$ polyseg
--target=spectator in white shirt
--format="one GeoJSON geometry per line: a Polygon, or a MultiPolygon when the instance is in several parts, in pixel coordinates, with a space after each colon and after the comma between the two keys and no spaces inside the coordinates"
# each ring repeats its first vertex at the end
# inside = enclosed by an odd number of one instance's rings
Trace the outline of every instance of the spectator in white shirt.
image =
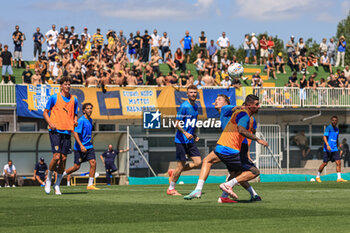
{"type": "Polygon", "coordinates": [[[257,61],[256,52],[259,48],[258,40],[255,36],[255,33],[253,33],[251,34],[252,38],[251,36],[250,48],[254,59],[253,64],[256,65],[257,65],[257,61]]]}
{"type": "Polygon", "coordinates": [[[325,70],[330,71],[328,72],[332,73],[332,66],[330,62],[328,55],[327,57],[327,52],[324,52],[320,59],[320,64],[323,66],[325,70]]]}
{"type": "Polygon", "coordinates": [[[84,36],[84,40],[86,41],[90,41],[91,37],[91,36],[88,32],[88,28],[86,27],[84,27],[84,32],[80,35],[84,36]]]}
{"type": "Polygon", "coordinates": [[[226,33],[224,32],[222,32],[222,36],[218,38],[217,43],[217,44],[220,48],[220,56],[221,58],[226,54],[228,53],[228,47],[230,46],[230,42],[228,37],[226,37],[226,33]]]}
{"type": "Polygon", "coordinates": [[[16,179],[16,169],[12,162],[12,160],[10,160],[7,162],[9,163],[4,166],[3,176],[4,174],[5,183],[5,187],[10,187],[10,179],[12,182],[12,187],[15,187],[16,179]]]}
{"type": "Polygon", "coordinates": [[[220,84],[221,84],[221,86],[228,88],[232,85],[232,83],[228,75],[226,75],[224,80],[222,80],[220,84]]]}
{"type": "Polygon", "coordinates": [[[350,80],[350,72],[349,65],[346,65],[344,71],[343,69],[344,73],[345,78],[346,77],[349,82],[350,80]]]}
{"type": "Polygon", "coordinates": [[[245,51],[246,56],[245,57],[245,64],[249,64],[250,51],[250,47],[249,34],[245,34],[245,38],[244,40],[243,47],[245,51]]]}
{"type": "Polygon", "coordinates": [[[162,37],[160,38],[159,43],[161,47],[162,56],[163,62],[165,57],[168,57],[167,54],[170,50],[169,47],[171,46],[171,42],[168,36],[167,37],[167,32],[164,32],[162,37]]]}
{"type": "Polygon", "coordinates": [[[157,33],[157,31],[158,30],[154,29],[154,33],[151,36],[151,52],[154,51],[154,52],[158,52],[159,46],[160,37],[157,33]]]}
{"type": "Polygon", "coordinates": [[[51,39],[54,44],[56,44],[58,36],[58,30],[57,32],[56,27],[54,23],[52,26],[52,29],[48,31],[45,35],[45,36],[48,41],[50,34],[52,37],[51,39]]]}
{"type": "Polygon", "coordinates": [[[319,48],[320,54],[321,57],[324,53],[324,52],[328,52],[327,39],[325,38],[323,38],[321,43],[320,44],[319,48]]]}

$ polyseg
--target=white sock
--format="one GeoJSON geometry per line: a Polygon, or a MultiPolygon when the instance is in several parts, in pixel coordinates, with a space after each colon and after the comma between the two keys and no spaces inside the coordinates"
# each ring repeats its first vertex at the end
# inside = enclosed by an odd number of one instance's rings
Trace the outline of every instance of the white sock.
{"type": "Polygon", "coordinates": [[[60,186],[61,181],[63,177],[63,175],[61,174],[57,174],[57,179],[55,184],[56,186],[60,186]]]}
{"type": "Polygon", "coordinates": [[[341,179],[341,173],[339,172],[337,172],[337,179],[341,179]]]}
{"type": "Polygon", "coordinates": [[[63,177],[67,175],[66,171],[64,171],[64,173],[62,175],[63,177]]]}
{"type": "Polygon", "coordinates": [[[94,182],[94,178],[93,177],[89,177],[88,186],[93,185],[94,182]]]}
{"type": "Polygon", "coordinates": [[[195,189],[196,190],[202,190],[203,188],[204,182],[206,181],[199,179],[197,183],[197,185],[195,189]]]}
{"type": "Polygon", "coordinates": [[[167,189],[171,190],[175,189],[175,182],[170,182],[169,188],[167,189]]]}
{"type": "Polygon", "coordinates": [[[50,170],[48,171],[48,175],[46,181],[47,182],[51,182],[53,173],[54,172],[50,170]]]}
{"type": "Polygon", "coordinates": [[[321,174],[320,171],[319,173],[318,171],[317,178],[319,178],[321,174]]]}
{"type": "Polygon", "coordinates": [[[232,187],[233,187],[239,183],[237,182],[236,178],[234,178],[229,181],[224,184],[226,184],[232,187]]]}
{"type": "Polygon", "coordinates": [[[255,190],[254,190],[252,186],[250,186],[247,190],[253,198],[254,196],[258,195],[255,190]]]}
{"type": "Polygon", "coordinates": [[[67,186],[70,186],[70,181],[67,181],[67,186]]]}

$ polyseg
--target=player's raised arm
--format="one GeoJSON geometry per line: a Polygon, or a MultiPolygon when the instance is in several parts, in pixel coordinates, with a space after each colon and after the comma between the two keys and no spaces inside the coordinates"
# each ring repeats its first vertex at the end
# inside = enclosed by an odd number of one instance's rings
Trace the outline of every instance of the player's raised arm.
{"type": "Polygon", "coordinates": [[[247,129],[242,126],[238,126],[238,130],[241,135],[247,138],[255,141],[262,145],[264,145],[266,147],[268,146],[268,142],[264,140],[260,139],[256,136],[248,131],[247,129]]]}

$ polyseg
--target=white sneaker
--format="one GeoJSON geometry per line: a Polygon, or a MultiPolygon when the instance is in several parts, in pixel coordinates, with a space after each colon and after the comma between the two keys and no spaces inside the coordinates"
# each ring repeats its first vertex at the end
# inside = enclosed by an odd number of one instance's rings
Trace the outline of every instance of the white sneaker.
{"type": "Polygon", "coordinates": [[[54,185],[53,188],[54,186],[55,194],[58,195],[62,195],[62,192],[61,194],[60,189],[58,185],[54,185]]]}
{"type": "Polygon", "coordinates": [[[45,185],[45,190],[46,194],[50,194],[51,188],[51,181],[47,181],[45,185]]]}
{"type": "Polygon", "coordinates": [[[220,197],[218,199],[218,203],[222,203],[222,201],[220,197]]]}
{"type": "Polygon", "coordinates": [[[5,187],[7,188],[11,186],[7,185],[5,187]]]}
{"type": "Polygon", "coordinates": [[[12,187],[17,187],[14,185],[12,185],[12,187]]]}

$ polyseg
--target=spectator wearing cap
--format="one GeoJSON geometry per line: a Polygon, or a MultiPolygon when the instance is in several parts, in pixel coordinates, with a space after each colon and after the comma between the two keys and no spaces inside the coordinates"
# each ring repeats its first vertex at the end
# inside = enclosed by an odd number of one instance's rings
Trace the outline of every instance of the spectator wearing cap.
{"type": "Polygon", "coordinates": [[[277,73],[281,73],[281,67],[284,74],[286,73],[285,68],[285,63],[284,61],[282,52],[279,52],[277,57],[276,55],[276,59],[275,61],[277,73]]]}
{"type": "Polygon", "coordinates": [[[104,42],[104,38],[99,28],[97,28],[96,32],[93,36],[92,38],[94,47],[100,52],[102,48],[104,42]]]}
{"type": "Polygon", "coordinates": [[[88,32],[88,28],[86,27],[84,27],[84,32],[80,35],[85,38],[83,39],[86,41],[90,41],[91,37],[91,36],[88,32]]]}
{"type": "Polygon", "coordinates": [[[255,35],[255,33],[252,33],[251,36],[250,47],[252,54],[252,55],[254,59],[253,64],[256,65],[257,63],[257,59],[256,52],[259,48],[259,44],[258,40],[255,35]]]}
{"type": "Polygon", "coordinates": [[[286,46],[288,54],[288,57],[291,57],[293,52],[296,52],[296,45],[294,39],[295,38],[292,34],[290,37],[290,41],[287,42],[286,46]]]}
{"type": "Polygon", "coordinates": [[[34,170],[34,174],[32,180],[35,181],[35,180],[39,182],[42,187],[45,185],[45,181],[47,176],[48,168],[47,164],[44,162],[44,158],[42,157],[41,157],[38,163],[35,164],[34,170]]]}
{"type": "Polygon", "coordinates": [[[230,41],[228,37],[227,37],[225,32],[222,32],[222,36],[218,38],[217,43],[217,44],[220,48],[220,58],[223,58],[224,56],[224,54],[228,54],[228,48],[230,45],[230,41]]]}
{"type": "Polygon", "coordinates": [[[9,160],[7,164],[5,165],[3,170],[3,174],[5,181],[5,187],[10,187],[10,180],[12,183],[12,187],[15,187],[15,184],[17,180],[17,174],[16,169],[12,161],[13,160],[9,160]]]}
{"type": "Polygon", "coordinates": [[[337,44],[337,56],[336,65],[334,66],[338,67],[340,65],[340,61],[341,61],[341,65],[343,68],[345,64],[344,60],[345,56],[346,44],[345,37],[343,36],[342,35],[339,39],[338,43],[337,44]]]}

